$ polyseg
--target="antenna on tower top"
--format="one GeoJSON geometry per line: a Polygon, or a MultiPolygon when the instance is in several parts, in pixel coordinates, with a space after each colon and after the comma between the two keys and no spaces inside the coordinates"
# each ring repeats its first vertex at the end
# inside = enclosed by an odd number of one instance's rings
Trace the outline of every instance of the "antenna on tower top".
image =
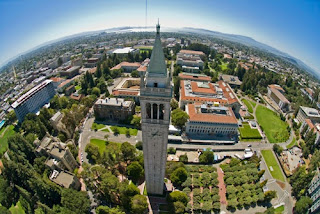
{"type": "Polygon", "coordinates": [[[145,18],[145,28],[147,28],[147,0],[146,1],[146,5],[145,18]]]}

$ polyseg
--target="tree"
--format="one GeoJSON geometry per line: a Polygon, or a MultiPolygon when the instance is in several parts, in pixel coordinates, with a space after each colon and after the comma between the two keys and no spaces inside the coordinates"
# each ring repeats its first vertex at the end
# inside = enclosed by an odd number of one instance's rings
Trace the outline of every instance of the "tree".
{"type": "Polygon", "coordinates": [[[185,212],[185,206],[182,202],[178,201],[177,201],[173,203],[174,213],[181,214],[185,212]]]}
{"type": "Polygon", "coordinates": [[[171,114],[172,118],[172,124],[177,127],[178,127],[182,130],[189,118],[189,115],[185,112],[179,108],[174,110],[173,110],[171,114]]]}
{"type": "Polygon", "coordinates": [[[88,159],[91,160],[95,163],[99,160],[101,156],[99,152],[99,147],[90,143],[86,146],[85,150],[87,154],[88,159]]]}
{"type": "Polygon", "coordinates": [[[290,179],[290,183],[292,187],[292,193],[298,200],[301,196],[305,195],[305,188],[308,187],[308,186],[312,179],[314,174],[311,172],[307,173],[305,168],[304,166],[302,167],[298,167],[293,173],[293,174],[290,179]]]}
{"type": "Polygon", "coordinates": [[[311,198],[307,196],[303,196],[296,202],[294,210],[294,213],[299,214],[303,214],[307,213],[307,212],[309,208],[312,204],[313,202],[311,198]]]}
{"type": "Polygon", "coordinates": [[[129,185],[126,183],[122,183],[122,185],[120,189],[120,195],[121,203],[125,209],[129,211],[130,209],[130,203],[133,196],[141,194],[138,188],[131,182],[129,185]]]}
{"type": "MultiPolygon", "coordinates": [[[[120,147],[123,156],[126,161],[131,160],[133,160],[135,158],[136,152],[136,148],[134,146],[127,142],[125,142],[121,144],[121,149],[120,147]]],[[[127,130],[129,130],[128,128],[127,130]]]]}
{"type": "Polygon", "coordinates": [[[135,161],[131,163],[127,168],[127,172],[128,176],[130,176],[135,183],[143,176],[144,172],[143,167],[138,163],[140,162],[135,161]]]}
{"type": "Polygon", "coordinates": [[[143,149],[143,145],[142,141],[138,141],[136,145],[135,144],[136,149],[141,150],[143,149]]]}
{"type": "Polygon", "coordinates": [[[200,163],[213,163],[214,159],[214,155],[213,152],[207,149],[208,150],[206,150],[200,155],[199,160],[200,163]]]}
{"type": "Polygon", "coordinates": [[[144,211],[146,211],[148,207],[148,203],[146,197],[142,195],[136,195],[132,198],[131,203],[131,212],[135,214],[142,214],[146,212],[144,211]]]}
{"type": "Polygon", "coordinates": [[[273,146],[273,150],[276,154],[281,155],[282,151],[283,153],[283,148],[277,144],[274,144],[273,146]]]}
{"type": "Polygon", "coordinates": [[[183,203],[185,205],[187,205],[188,201],[188,197],[187,197],[186,193],[185,193],[181,191],[173,191],[175,192],[171,192],[169,195],[169,199],[168,197],[169,202],[173,203],[179,201],[183,203]]]}
{"type": "Polygon", "coordinates": [[[0,206],[0,213],[3,214],[11,214],[11,213],[6,207],[2,206],[0,206]]]}
{"type": "Polygon", "coordinates": [[[135,70],[131,72],[131,76],[137,78],[139,77],[139,72],[136,70],[135,70]]]}
{"type": "Polygon", "coordinates": [[[100,96],[100,92],[101,92],[99,88],[97,87],[93,87],[91,93],[92,94],[97,96],[98,98],[100,96]]]}
{"type": "Polygon", "coordinates": [[[192,185],[192,180],[189,176],[182,184],[182,187],[191,187],[192,185]]]}
{"type": "Polygon", "coordinates": [[[174,110],[178,108],[179,107],[179,103],[174,99],[171,99],[170,105],[172,110],[174,110]]]}
{"type": "Polygon", "coordinates": [[[209,201],[205,201],[202,206],[202,210],[205,212],[210,212],[211,211],[213,207],[212,208],[212,203],[209,201]]]}
{"type": "Polygon", "coordinates": [[[169,147],[168,152],[167,150],[168,154],[175,154],[176,153],[176,149],[172,147],[169,147]]]}
{"type": "Polygon", "coordinates": [[[121,211],[122,210],[118,207],[115,207],[111,208],[107,206],[99,206],[98,208],[97,206],[96,213],[99,214],[125,214],[125,212],[121,211]]]}
{"type": "Polygon", "coordinates": [[[186,169],[182,167],[181,167],[179,168],[178,168],[174,171],[173,172],[170,176],[170,180],[175,184],[177,185],[181,185],[185,180],[186,182],[187,177],[188,177],[186,169]]]}
{"type": "Polygon", "coordinates": [[[9,112],[6,116],[6,121],[8,124],[12,124],[17,118],[15,113],[16,112],[13,111],[9,112]]]}
{"type": "Polygon", "coordinates": [[[79,214],[84,213],[88,213],[90,206],[90,201],[86,192],[71,190],[73,189],[63,189],[62,192],[61,198],[61,202],[62,206],[67,208],[72,211],[79,214]]]}
{"type": "Polygon", "coordinates": [[[274,198],[276,198],[276,191],[268,191],[264,193],[264,200],[266,201],[270,201],[274,198]]]}
{"type": "Polygon", "coordinates": [[[188,157],[186,153],[184,154],[179,156],[179,161],[183,162],[184,163],[188,163],[188,157]]]}

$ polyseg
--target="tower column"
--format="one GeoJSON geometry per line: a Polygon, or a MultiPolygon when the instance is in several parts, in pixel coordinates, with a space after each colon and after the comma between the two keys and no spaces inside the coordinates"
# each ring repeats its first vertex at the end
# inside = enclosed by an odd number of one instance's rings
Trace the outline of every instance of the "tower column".
{"type": "Polygon", "coordinates": [[[157,120],[159,120],[160,110],[160,106],[161,105],[157,104],[157,120]]]}

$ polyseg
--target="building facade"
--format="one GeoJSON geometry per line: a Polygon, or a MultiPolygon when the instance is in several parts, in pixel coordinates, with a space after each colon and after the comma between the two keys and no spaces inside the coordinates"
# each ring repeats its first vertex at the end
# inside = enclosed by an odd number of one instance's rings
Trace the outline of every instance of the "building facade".
{"type": "Polygon", "coordinates": [[[171,76],[166,67],[165,60],[160,38],[160,26],[158,23],[157,28],[156,37],[153,49],[149,66],[145,75],[141,75],[140,97],[142,120],[142,133],[145,175],[147,192],[150,194],[159,195],[163,194],[164,187],[165,165],[166,167],[167,153],[168,131],[170,120],[170,102],[172,95],[171,76]]]}
{"type": "Polygon", "coordinates": [[[311,208],[309,209],[310,213],[318,213],[320,209],[319,210],[320,206],[320,174],[318,173],[313,179],[310,184],[308,190],[308,192],[310,196],[313,201],[311,208]]]}
{"type": "Polygon", "coordinates": [[[45,80],[45,81],[38,85],[33,88],[16,100],[12,105],[12,106],[15,111],[18,120],[21,122],[23,121],[25,116],[29,113],[35,113],[40,110],[41,107],[50,101],[50,100],[55,94],[55,89],[52,80],[45,80]]]}
{"type": "Polygon", "coordinates": [[[100,119],[114,120],[115,121],[125,120],[129,117],[135,114],[135,105],[133,101],[125,101],[124,99],[120,98],[107,98],[105,99],[98,99],[94,105],[94,112],[96,117],[100,119]]]}
{"type": "Polygon", "coordinates": [[[281,110],[281,111],[286,112],[290,110],[290,103],[286,98],[284,95],[284,89],[278,85],[268,85],[267,90],[268,88],[268,94],[267,92],[268,97],[274,101],[278,106],[281,110]]]}
{"type": "Polygon", "coordinates": [[[206,135],[221,136],[236,137],[237,139],[238,133],[238,122],[231,108],[229,107],[219,106],[219,104],[209,103],[205,104],[188,104],[186,107],[186,111],[190,117],[186,125],[186,133],[190,135],[206,135]]]}
{"type": "Polygon", "coordinates": [[[310,119],[313,123],[319,123],[320,121],[320,115],[318,110],[317,109],[301,106],[300,107],[298,113],[296,117],[298,121],[302,124],[304,123],[306,119],[310,119]]]}

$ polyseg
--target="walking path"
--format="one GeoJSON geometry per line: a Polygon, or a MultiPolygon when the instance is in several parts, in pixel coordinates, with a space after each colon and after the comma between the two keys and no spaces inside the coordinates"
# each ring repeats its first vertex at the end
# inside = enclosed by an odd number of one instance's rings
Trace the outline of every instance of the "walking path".
{"type": "Polygon", "coordinates": [[[225,186],[223,176],[224,178],[224,174],[221,168],[220,167],[217,169],[218,177],[219,184],[218,185],[219,189],[219,193],[221,206],[221,210],[226,211],[224,212],[228,211],[226,209],[227,204],[226,193],[226,188],[225,186]]]}

